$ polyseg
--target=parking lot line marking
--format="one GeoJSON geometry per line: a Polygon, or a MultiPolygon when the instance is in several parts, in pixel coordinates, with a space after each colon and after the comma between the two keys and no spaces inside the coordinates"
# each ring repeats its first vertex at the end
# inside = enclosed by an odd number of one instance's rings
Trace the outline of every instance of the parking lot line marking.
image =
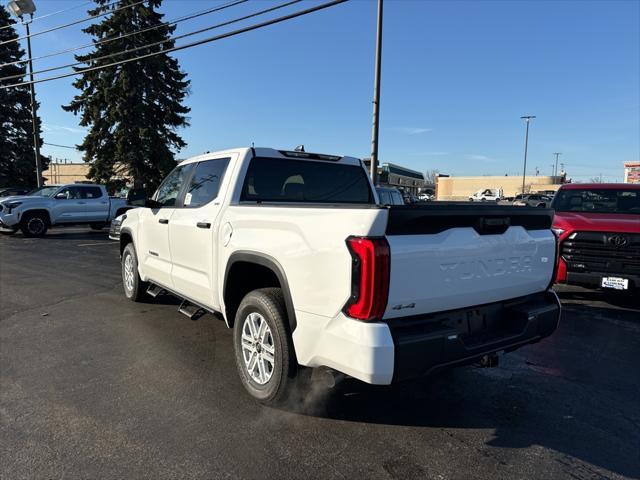
{"type": "Polygon", "coordinates": [[[86,246],[105,245],[115,245],[118,243],[112,242],[101,242],[97,243],[93,243],[79,244],[76,246],[82,247],[86,246]]]}

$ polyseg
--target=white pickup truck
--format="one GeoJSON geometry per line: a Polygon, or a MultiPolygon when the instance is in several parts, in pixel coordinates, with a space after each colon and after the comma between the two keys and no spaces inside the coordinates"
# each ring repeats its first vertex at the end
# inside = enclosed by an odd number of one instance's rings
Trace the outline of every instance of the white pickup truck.
{"type": "Polygon", "coordinates": [[[503,194],[502,189],[493,189],[487,188],[489,189],[481,189],[477,191],[472,195],[468,197],[469,201],[482,201],[480,202],[492,201],[497,202],[502,198],[503,194]]]}
{"type": "Polygon", "coordinates": [[[7,234],[13,234],[20,228],[25,236],[34,237],[44,236],[50,226],[63,226],[83,224],[88,224],[93,229],[102,229],[114,218],[131,208],[125,199],[110,198],[104,186],[91,184],[46,185],[25,195],[0,198],[0,233],[7,234]]]}
{"type": "Polygon", "coordinates": [[[550,287],[554,277],[556,238],[551,230],[552,212],[547,209],[461,203],[396,206],[381,206],[362,162],[356,158],[260,148],[245,148],[212,153],[186,160],[170,173],[144,208],[132,210],[114,221],[110,235],[120,242],[124,294],[133,301],[166,292],[184,300],[179,310],[191,316],[199,309],[219,313],[234,332],[236,364],[246,391],[263,403],[282,403],[313,367],[339,372],[372,384],[387,384],[422,376],[446,367],[496,359],[496,353],[511,351],[549,336],[558,326],[561,305],[550,287]]]}

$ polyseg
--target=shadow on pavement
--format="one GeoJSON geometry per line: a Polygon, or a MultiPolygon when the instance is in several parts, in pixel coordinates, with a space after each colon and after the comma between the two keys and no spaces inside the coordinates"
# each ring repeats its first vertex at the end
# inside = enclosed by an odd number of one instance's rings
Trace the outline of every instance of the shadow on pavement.
{"type": "Polygon", "coordinates": [[[625,418],[623,414],[609,411],[593,412],[592,402],[582,398],[586,393],[581,386],[568,385],[564,378],[529,370],[528,363],[507,372],[498,369],[480,370],[471,367],[447,372],[429,379],[387,387],[377,387],[346,379],[331,390],[318,385],[313,389],[314,393],[301,404],[286,410],[303,415],[342,421],[410,427],[424,427],[442,429],[451,437],[451,443],[476,444],[477,430],[493,430],[493,438],[486,442],[487,446],[510,449],[525,449],[537,445],[560,452],[561,461],[573,472],[600,478],[601,472],[589,468],[575,459],[627,476],[637,476],[640,472],[638,425],[640,418],[633,419],[625,418]]]}
{"type": "Polygon", "coordinates": [[[639,310],[640,308],[640,292],[614,292],[599,290],[583,290],[575,291],[557,291],[559,298],[563,301],[598,302],[604,302],[614,306],[639,310]]]}
{"type": "Polygon", "coordinates": [[[17,242],[24,242],[25,240],[36,241],[67,240],[78,240],[101,241],[110,241],[108,235],[108,230],[106,229],[96,231],[87,229],[87,231],[79,231],[77,230],[69,231],[63,228],[58,229],[51,229],[43,237],[37,238],[26,238],[20,231],[12,235],[4,235],[0,238],[5,238],[17,242]]]}

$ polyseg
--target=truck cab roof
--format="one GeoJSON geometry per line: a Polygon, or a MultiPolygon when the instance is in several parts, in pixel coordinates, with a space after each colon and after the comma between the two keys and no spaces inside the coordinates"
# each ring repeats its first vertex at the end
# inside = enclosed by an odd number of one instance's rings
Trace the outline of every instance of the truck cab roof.
{"type": "Polygon", "coordinates": [[[228,154],[228,155],[237,154],[241,156],[251,152],[256,159],[262,157],[271,158],[282,158],[306,160],[327,161],[353,165],[361,165],[361,160],[355,157],[298,151],[284,150],[260,147],[241,147],[205,153],[185,160],[180,163],[182,165],[202,161],[210,158],[228,154]]]}

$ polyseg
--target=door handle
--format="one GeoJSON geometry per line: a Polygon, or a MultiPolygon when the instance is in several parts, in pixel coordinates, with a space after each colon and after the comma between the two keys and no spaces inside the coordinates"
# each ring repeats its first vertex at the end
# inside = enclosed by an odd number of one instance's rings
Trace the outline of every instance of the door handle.
{"type": "Polygon", "coordinates": [[[80,201],[76,203],[81,204],[83,205],[87,203],[86,202],[80,201]]]}
{"type": "Polygon", "coordinates": [[[198,222],[197,225],[198,229],[199,228],[209,229],[211,227],[211,223],[205,222],[198,222]]]}
{"type": "Polygon", "coordinates": [[[157,221],[161,224],[168,224],[169,222],[169,220],[167,219],[162,219],[162,218],[157,221]]]}

